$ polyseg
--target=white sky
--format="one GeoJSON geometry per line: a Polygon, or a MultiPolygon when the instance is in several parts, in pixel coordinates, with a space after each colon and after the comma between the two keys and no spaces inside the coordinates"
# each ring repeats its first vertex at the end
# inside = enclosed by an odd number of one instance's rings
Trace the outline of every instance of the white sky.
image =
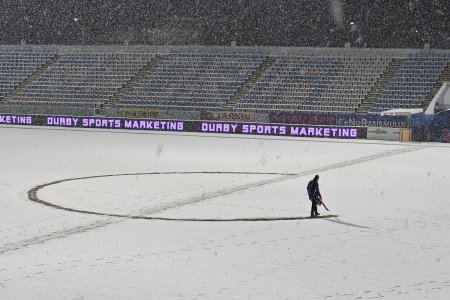
{"type": "MultiPolygon", "coordinates": [[[[442,144],[425,144],[283,138],[262,138],[184,134],[175,135],[132,132],[92,131],[10,127],[0,127],[0,299],[375,299],[447,299],[450,292],[450,213],[449,194],[450,146],[442,144]],[[115,175],[67,181],[47,186],[37,192],[40,199],[66,208],[100,213],[178,219],[173,221],[122,218],[87,214],[53,208],[29,201],[26,192],[36,186],[58,180],[99,175],[115,175]],[[303,218],[309,216],[310,204],[306,194],[306,184],[315,174],[319,174],[321,191],[326,204],[337,217],[312,220],[303,218]],[[231,219],[235,218],[266,218],[274,220],[214,222],[200,219],[231,219]],[[179,172],[175,174],[153,174],[162,172],[179,172]],[[276,220],[297,217],[293,220],[276,220]]],[[[322,215],[328,213],[320,206],[322,215]]]]}

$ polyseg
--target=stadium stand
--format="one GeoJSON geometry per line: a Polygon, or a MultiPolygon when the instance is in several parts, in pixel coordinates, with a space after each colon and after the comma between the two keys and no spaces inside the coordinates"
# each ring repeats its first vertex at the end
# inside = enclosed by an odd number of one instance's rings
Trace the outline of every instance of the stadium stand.
{"type": "Polygon", "coordinates": [[[42,75],[37,78],[29,84],[22,90],[10,96],[5,97],[5,101],[11,104],[19,104],[40,106],[99,107],[108,100],[120,86],[124,84],[149,60],[154,56],[150,54],[126,54],[104,53],[90,53],[82,54],[64,54],[57,58],[52,66],[45,70],[42,75]]]}
{"type": "Polygon", "coordinates": [[[422,108],[425,100],[443,79],[442,75],[449,72],[450,55],[448,51],[335,49],[293,48],[268,47],[264,48],[242,47],[132,47],[36,47],[28,46],[24,49],[19,46],[0,48],[0,111],[22,113],[51,113],[93,115],[107,113],[112,116],[121,109],[150,109],[161,111],[199,112],[204,111],[224,111],[248,112],[262,115],[275,111],[297,111],[346,113],[360,111],[363,105],[373,113],[396,108],[422,108]],[[371,97],[376,100],[366,101],[371,97]]]}
{"type": "Polygon", "coordinates": [[[160,58],[152,70],[135,83],[135,88],[123,96],[115,105],[121,107],[150,107],[160,109],[173,109],[180,110],[184,109],[199,110],[207,108],[212,109],[220,109],[232,96],[242,84],[255,70],[263,60],[263,55],[243,54],[179,53],[170,53],[160,58]]]}
{"type": "Polygon", "coordinates": [[[11,91],[18,87],[20,83],[21,83],[49,61],[56,53],[35,51],[34,52],[10,51],[6,51],[4,52],[0,52],[0,97],[4,97],[11,91]]]}
{"type": "Polygon", "coordinates": [[[428,54],[421,54],[419,55],[414,55],[405,60],[386,88],[382,93],[374,105],[370,110],[372,112],[378,112],[393,109],[404,108],[408,109],[413,108],[421,108],[426,97],[444,70],[450,62],[450,56],[436,54],[432,55],[428,54]]]}
{"type": "Polygon", "coordinates": [[[242,103],[238,104],[238,109],[255,112],[268,112],[276,110],[288,110],[346,112],[355,110],[368,92],[371,87],[389,63],[389,58],[341,57],[320,57],[280,57],[272,67],[258,82],[254,89],[247,95],[242,103]]]}

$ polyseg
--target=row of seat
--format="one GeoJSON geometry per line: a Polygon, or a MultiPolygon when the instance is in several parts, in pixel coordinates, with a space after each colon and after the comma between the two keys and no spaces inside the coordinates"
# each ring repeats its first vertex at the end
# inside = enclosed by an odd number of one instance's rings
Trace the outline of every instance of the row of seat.
{"type": "Polygon", "coordinates": [[[384,110],[388,108],[392,109],[397,108],[420,108],[423,102],[442,72],[450,62],[450,58],[439,57],[435,58],[415,56],[411,56],[403,63],[386,88],[380,95],[376,102],[370,110],[374,112],[384,110]]]}
{"type": "Polygon", "coordinates": [[[101,107],[102,103],[100,102],[88,101],[90,102],[68,101],[49,101],[45,99],[41,99],[37,98],[36,99],[28,101],[24,100],[16,100],[6,103],[6,105],[13,105],[36,106],[53,106],[70,107],[93,108],[97,108],[101,107]]]}
{"type": "Polygon", "coordinates": [[[35,98],[40,99],[50,99],[55,102],[62,103],[74,101],[79,101],[82,106],[91,102],[97,102],[104,103],[124,84],[133,77],[138,70],[147,62],[144,59],[150,60],[155,55],[117,54],[75,54],[62,56],[57,60],[53,66],[31,83],[10,101],[21,99],[30,101],[35,98]]]}
{"type": "MultiPolygon", "coordinates": [[[[259,78],[255,85],[246,93],[238,109],[256,109],[269,110],[269,106],[282,105],[285,110],[295,109],[298,104],[290,100],[307,98],[312,107],[324,108],[323,102],[338,103],[355,109],[368,93],[390,62],[391,58],[343,57],[310,56],[306,57],[274,56],[275,61],[259,78]]],[[[157,63],[140,77],[117,101],[118,107],[129,104],[146,106],[157,105],[179,106],[170,100],[177,99],[182,102],[192,102],[194,106],[208,105],[206,99],[210,99],[215,106],[221,107],[244,85],[264,62],[266,56],[255,54],[173,53],[158,56],[157,63]]],[[[157,55],[148,53],[142,54],[130,54],[91,53],[87,54],[63,54],[42,74],[26,85],[24,89],[4,100],[16,103],[22,99],[27,103],[35,99],[49,99],[53,101],[68,102],[78,98],[81,104],[99,101],[105,103],[140,70],[157,55]]],[[[374,109],[385,106],[396,99],[411,98],[409,105],[420,103],[431,88],[448,61],[445,57],[429,61],[423,58],[412,57],[405,62],[380,98],[374,109]]],[[[5,95],[56,55],[55,53],[39,54],[29,56],[20,54],[0,57],[0,74],[5,74],[5,81],[0,81],[0,97],[5,95]],[[14,65],[14,57],[20,57],[21,64],[14,65]]],[[[190,107],[184,103],[181,107],[190,107]]]]}
{"type": "MultiPolygon", "coordinates": [[[[265,101],[275,106],[284,104],[285,99],[306,99],[315,103],[319,103],[339,99],[338,103],[346,103],[351,99],[353,110],[359,105],[389,62],[389,59],[379,59],[375,60],[365,59],[357,59],[347,60],[345,64],[339,63],[340,59],[334,61],[329,59],[325,61],[318,67],[313,64],[307,65],[301,60],[294,60],[275,65],[269,73],[264,75],[258,82],[256,87],[249,93],[245,97],[243,103],[239,105],[240,109],[251,109],[258,106],[258,101],[265,101]]],[[[294,110],[295,104],[291,104],[294,110]]]]}
{"type": "Polygon", "coordinates": [[[213,98],[218,108],[224,105],[258,66],[263,57],[243,56],[238,55],[225,57],[201,54],[197,56],[193,55],[188,56],[172,54],[161,58],[154,67],[151,73],[145,76],[135,84],[134,89],[125,94],[118,102],[119,105],[138,100],[142,105],[146,100],[149,105],[157,103],[163,99],[163,105],[173,105],[175,99],[185,99],[189,102],[197,102],[213,98]],[[205,86],[214,87],[211,89],[205,88],[205,86]]]}

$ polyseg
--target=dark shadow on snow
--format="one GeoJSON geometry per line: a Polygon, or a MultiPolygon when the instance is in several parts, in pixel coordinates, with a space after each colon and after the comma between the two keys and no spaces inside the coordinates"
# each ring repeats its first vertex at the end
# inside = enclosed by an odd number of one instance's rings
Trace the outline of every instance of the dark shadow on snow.
{"type": "Polygon", "coordinates": [[[342,221],[337,218],[339,216],[337,216],[333,219],[329,219],[326,221],[328,221],[342,225],[354,227],[361,228],[370,229],[370,227],[363,226],[355,224],[342,221]]]}

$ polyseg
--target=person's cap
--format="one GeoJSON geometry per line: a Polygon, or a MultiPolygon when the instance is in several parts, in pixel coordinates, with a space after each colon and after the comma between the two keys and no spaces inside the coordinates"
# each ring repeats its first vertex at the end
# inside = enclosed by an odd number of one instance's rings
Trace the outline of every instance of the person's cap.
{"type": "Polygon", "coordinates": [[[314,179],[319,179],[319,175],[315,175],[314,179]]]}

